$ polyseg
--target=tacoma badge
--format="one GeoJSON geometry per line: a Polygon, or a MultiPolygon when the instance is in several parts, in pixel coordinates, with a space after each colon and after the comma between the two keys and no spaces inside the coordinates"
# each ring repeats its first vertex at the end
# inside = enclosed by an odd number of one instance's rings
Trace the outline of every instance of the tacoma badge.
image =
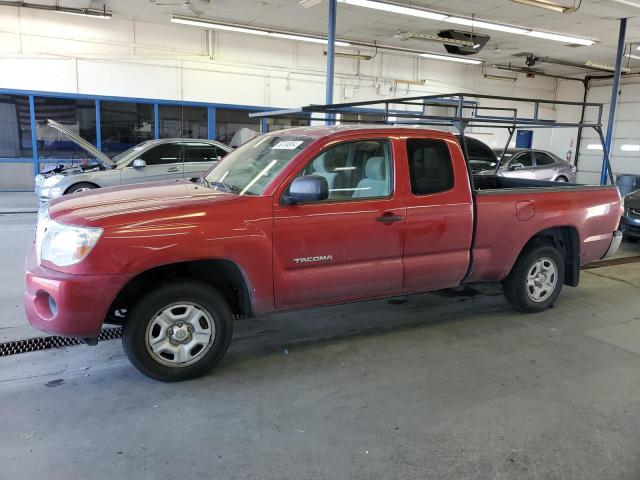
{"type": "Polygon", "coordinates": [[[293,261],[297,264],[313,262],[321,262],[332,261],[333,259],[332,255],[323,255],[321,256],[306,257],[300,258],[294,258],[293,261]]]}

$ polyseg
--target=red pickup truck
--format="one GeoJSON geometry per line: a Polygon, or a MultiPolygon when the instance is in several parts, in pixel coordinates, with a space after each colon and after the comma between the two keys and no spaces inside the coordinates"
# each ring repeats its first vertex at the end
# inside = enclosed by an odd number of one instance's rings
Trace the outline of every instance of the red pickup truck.
{"type": "Polygon", "coordinates": [[[577,287],[581,265],[614,253],[622,237],[617,230],[622,205],[617,188],[516,180],[500,177],[471,177],[458,140],[449,133],[420,128],[386,127],[305,127],[262,135],[236,150],[194,184],[186,180],[104,189],[54,200],[40,215],[35,242],[27,258],[25,305],[30,324],[46,332],[82,338],[94,344],[104,323],[123,325],[123,346],[132,363],[146,375],[166,382],[203,375],[223,357],[231,340],[234,314],[251,315],[443,289],[471,282],[502,282],[507,300],[520,311],[537,312],[552,305],[564,284],[577,287]]]}

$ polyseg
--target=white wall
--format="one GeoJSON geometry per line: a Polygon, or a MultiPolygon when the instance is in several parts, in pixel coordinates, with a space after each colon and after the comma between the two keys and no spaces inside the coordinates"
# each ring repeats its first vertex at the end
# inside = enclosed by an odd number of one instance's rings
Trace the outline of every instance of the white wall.
{"type": "MultiPolygon", "coordinates": [[[[618,101],[612,146],[611,164],[614,175],[626,174],[635,175],[640,175],[640,152],[622,151],[620,147],[625,144],[640,144],[640,84],[637,79],[625,79],[621,85],[621,94],[618,101]]],[[[579,163],[579,177],[581,181],[590,182],[599,181],[602,162],[602,150],[589,150],[587,146],[601,143],[594,129],[584,130],[579,163]]],[[[593,82],[587,99],[591,102],[604,103],[603,130],[606,136],[610,100],[612,89],[611,80],[593,82]]],[[[591,116],[589,120],[595,120],[595,116],[591,116]]]]}

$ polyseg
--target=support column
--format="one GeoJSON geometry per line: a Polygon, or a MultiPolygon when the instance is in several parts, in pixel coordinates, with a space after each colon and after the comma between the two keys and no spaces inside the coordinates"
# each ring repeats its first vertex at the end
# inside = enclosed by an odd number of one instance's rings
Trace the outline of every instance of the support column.
{"type": "Polygon", "coordinates": [[[101,136],[101,109],[100,100],[96,99],[95,102],[95,108],[96,130],[96,148],[100,151],[102,147],[101,136]]]}
{"type": "Polygon", "coordinates": [[[607,182],[607,172],[610,167],[611,152],[612,148],[613,134],[620,84],[621,73],[625,43],[627,20],[626,18],[621,18],[620,23],[617,52],[616,57],[616,62],[609,112],[603,159],[600,182],[604,186],[607,182]]]}
{"type": "MultiPolygon", "coordinates": [[[[325,104],[329,105],[333,103],[334,75],[335,53],[336,22],[337,10],[337,0],[328,0],[329,7],[328,20],[328,41],[327,54],[326,83],[325,104]]],[[[334,123],[334,114],[324,114],[328,116],[326,122],[329,125],[334,123]]]]}
{"type": "Polygon", "coordinates": [[[38,158],[37,137],[37,126],[35,112],[34,96],[29,94],[30,120],[31,133],[32,155],[33,161],[34,175],[37,175],[39,172],[39,162],[38,158]]]}

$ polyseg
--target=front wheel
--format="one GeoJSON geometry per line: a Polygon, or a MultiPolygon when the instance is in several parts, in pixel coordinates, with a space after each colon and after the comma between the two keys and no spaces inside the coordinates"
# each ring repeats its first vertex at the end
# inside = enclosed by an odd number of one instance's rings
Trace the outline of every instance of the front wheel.
{"type": "Polygon", "coordinates": [[[75,184],[68,188],[64,195],[69,194],[70,194],[92,190],[98,188],[98,186],[94,184],[83,182],[82,182],[80,183],[75,184]]]}
{"type": "Polygon", "coordinates": [[[524,312],[538,312],[546,309],[553,305],[561,290],[564,283],[565,271],[563,257],[557,249],[547,244],[541,243],[533,243],[520,256],[503,284],[504,293],[508,301],[517,309],[524,312]]]}
{"type": "Polygon", "coordinates": [[[557,177],[555,181],[557,182],[564,183],[568,183],[568,179],[566,177],[560,176],[558,177],[557,177]]]}
{"type": "Polygon", "coordinates": [[[203,375],[219,362],[226,352],[232,336],[233,325],[231,312],[224,298],[214,289],[205,284],[188,280],[183,280],[161,286],[145,296],[133,308],[123,330],[123,347],[131,363],[142,373],[157,380],[166,381],[179,381],[203,375]]]}

